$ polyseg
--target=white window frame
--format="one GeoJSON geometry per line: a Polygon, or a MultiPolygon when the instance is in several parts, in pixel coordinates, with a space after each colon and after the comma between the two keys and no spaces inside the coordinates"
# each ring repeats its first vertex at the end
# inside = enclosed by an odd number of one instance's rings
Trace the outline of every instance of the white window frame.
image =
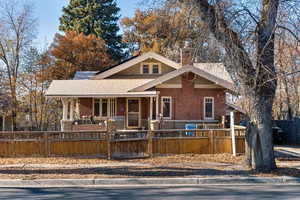
{"type": "Polygon", "coordinates": [[[172,113],[173,113],[172,109],[173,105],[172,98],[171,96],[162,96],[161,99],[161,112],[163,119],[170,119],[168,120],[172,119],[172,113]],[[165,99],[169,99],[170,101],[170,117],[164,117],[163,114],[163,100],[165,99]]]}
{"type": "Polygon", "coordinates": [[[154,63],[142,62],[140,68],[140,73],[143,74],[147,74],[145,75],[150,74],[161,74],[162,70],[161,72],[161,63],[154,63]],[[149,67],[149,73],[143,73],[143,67],[144,65],[148,65],[149,67]],[[158,65],[158,72],[160,73],[153,73],[153,65],[158,65]]]}
{"type": "Polygon", "coordinates": [[[150,69],[151,74],[161,74],[161,63],[152,63],[151,66],[151,71],[150,69]],[[154,65],[158,65],[158,73],[153,73],[153,67],[154,65]]]}
{"type": "Polygon", "coordinates": [[[115,117],[117,114],[117,98],[93,98],[93,115],[96,119],[115,117]],[[102,111],[102,103],[103,99],[107,100],[107,116],[103,116],[102,111]],[[100,116],[95,116],[95,100],[99,100],[99,112],[100,116]],[[114,109],[111,105],[112,102],[116,102],[115,103],[114,109]],[[115,113],[112,113],[113,112],[115,113]]]}
{"type": "Polygon", "coordinates": [[[203,114],[203,118],[206,120],[213,120],[215,115],[215,108],[214,110],[215,105],[214,101],[214,97],[204,97],[203,106],[203,112],[204,110],[203,114]],[[211,117],[206,117],[206,99],[211,99],[212,101],[212,117],[210,118],[211,117]]]}

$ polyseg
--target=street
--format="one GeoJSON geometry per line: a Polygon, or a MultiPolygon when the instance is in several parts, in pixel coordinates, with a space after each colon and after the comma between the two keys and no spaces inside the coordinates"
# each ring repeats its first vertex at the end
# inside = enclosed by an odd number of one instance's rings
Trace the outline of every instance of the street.
{"type": "Polygon", "coordinates": [[[276,200],[296,199],[300,199],[300,185],[244,185],[240,186],[236,185],[231,186],[217,185],[209,185],[207,186],[131,186],[114,186],[78,187],[66,188],[68,187],[50,188],[0,188],[0,199],[53,199],[129,199],[127,200],[136,199],[162,199],[167,200],[186,199],[212,199],[216,200],[225,199],[269,199],[276,200]]]}

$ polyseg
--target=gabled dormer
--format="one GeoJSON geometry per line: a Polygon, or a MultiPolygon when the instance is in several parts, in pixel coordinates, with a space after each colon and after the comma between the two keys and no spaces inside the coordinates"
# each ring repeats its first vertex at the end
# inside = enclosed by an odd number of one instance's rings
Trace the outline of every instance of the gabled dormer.
{"type": "Polygon", "coordinates": [[[156,78],[160,76],[168,73],[175,70],[179,69],[182,65],[153,52],[149,52],[137,57],[135,57],[104,71],[101,71],[91,78],[95,80],[104,79],[122,79],[127,78],[125,79],[132,78],[156,78]]]}

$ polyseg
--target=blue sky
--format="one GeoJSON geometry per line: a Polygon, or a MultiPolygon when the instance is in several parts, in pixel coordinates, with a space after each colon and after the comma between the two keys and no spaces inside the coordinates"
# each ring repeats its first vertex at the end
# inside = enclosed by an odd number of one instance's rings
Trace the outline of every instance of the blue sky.
{"type": "MultiPolygon", "coordinates": [[[[32,0],[35,7],[35,11],[34,15],[38,18],[38,33],[37,38],[34,43],[39,47],[43,48],[46,45],[51,43],[56,32],[58,32],[59,18],[62,14],[62,8],[68,4],[69,0],[32,0]]],[[[129,16],[128,17],[133,16],[135,10],[138,6],[138,2],[141,0],[117,0],[118,5],[121,10],[121,17],[129,16]]]]}

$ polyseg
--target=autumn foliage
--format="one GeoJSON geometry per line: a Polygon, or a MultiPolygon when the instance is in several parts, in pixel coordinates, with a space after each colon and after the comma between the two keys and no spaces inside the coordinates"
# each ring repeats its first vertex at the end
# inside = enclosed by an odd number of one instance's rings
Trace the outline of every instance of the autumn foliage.
{"type": "Polygon", "coordinates": [[[53,78],[58,79],[68,79],[72,77],[76,71],[95,71],[99,70],[104,67],[114,64],[114,61],[112,60],[107,52],[106,44],[105,44],[104,40],[92,34],[87,36],[81,33],[79,35],[76,31],[72,31],[67,33],[64,35],[56,34],[55,38],[50,50],[50,54],[55,57],[56,63],[51,69],[51,73],[53,74],[53,78]]]}

